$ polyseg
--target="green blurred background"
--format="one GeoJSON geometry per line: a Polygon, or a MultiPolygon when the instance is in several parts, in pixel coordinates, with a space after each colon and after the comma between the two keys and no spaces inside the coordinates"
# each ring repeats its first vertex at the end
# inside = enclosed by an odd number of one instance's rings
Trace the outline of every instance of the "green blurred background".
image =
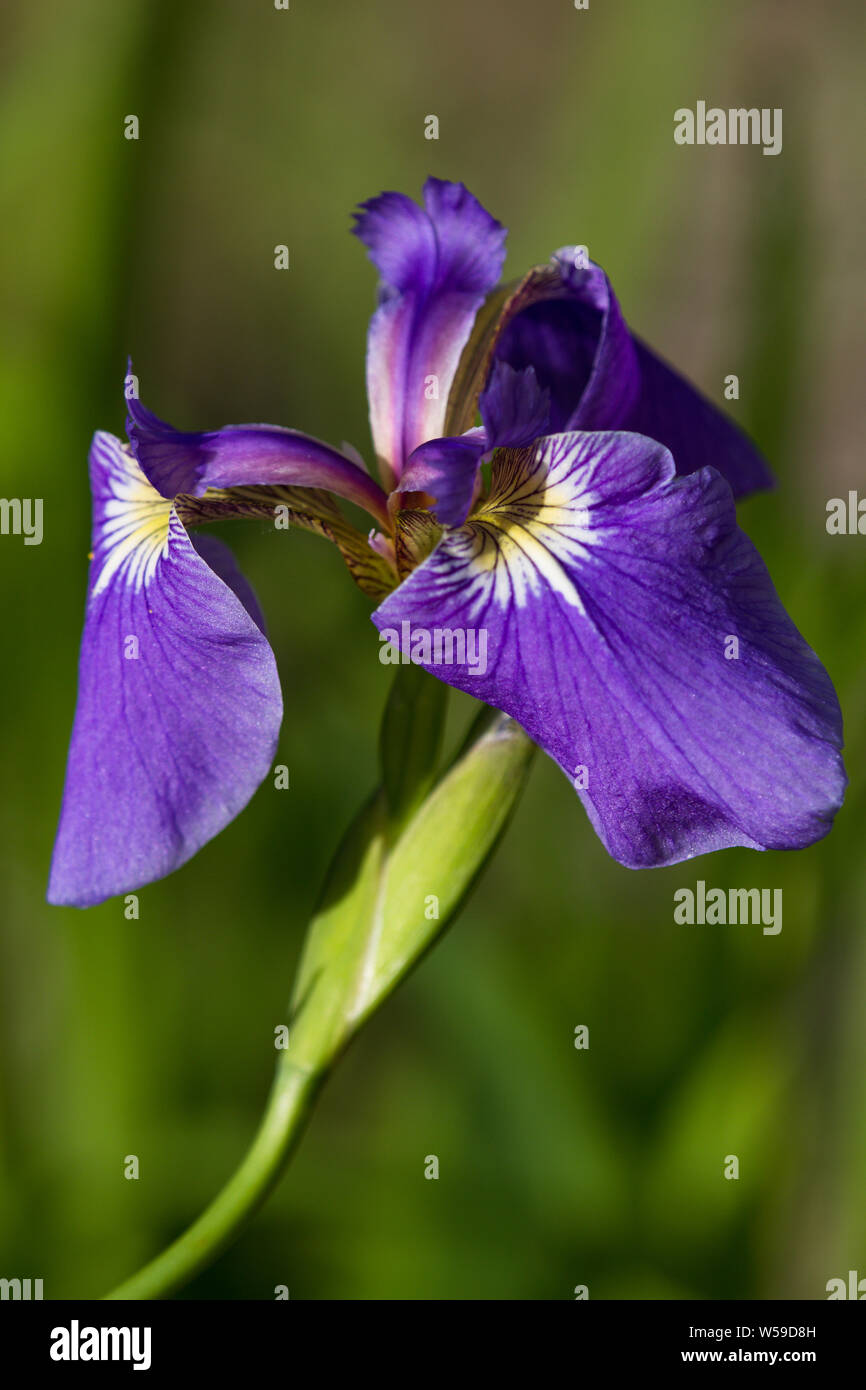
{"type": "Polygon", "coordinates": [[[593,1298],[824,1298],[827,1279],[866,1267],[866,859],[863,849],[866,539],[825,535],[825,500],[862,483],[864,258],[861,158],[864,11],[858,3],[595,0],[581,13],[567,0],[330,3],[156,0],[4,6],[0,198],[0,492],[45,498],[44,544],[0,537],[3,609],[0,1003],[0,1276],[43,1277],[46,1297],[95,1297],[151,1256],[196,1215],[236,1166],[260,1114],[305,923],[337,835],[374,781],[376,728],[388,686],[362,598],[325,542],[253,523],[227,532],[267,612],[288,706],[279,758],[291,768],[291,791],[263,786],[244,815],[173,878],[141,891],[141,920],[125,921],[121,899],[84,913],[47,908],[44,892],[71,722],[89,540],[86,452],[94,427],[122,432],[125,355],[131,351],[147,405],[186,429],[263,419],[355,444],[369,457],[362,358],[375,274],[347,229],[352,205],[386,187],[417,193],[427,173],[464,181],[511,230],[507,274],[514,276],[564,243],[583,242],[610,273],[630,324],[720,402],[725,374],[741,377],[734,413],[766,450],[782,486],[741,508],[787,606],[834,676],[846,715],[850,796],[829,840],[797,855],[732,853],[639,875],[608,860],[565,778],[542,757],[501,850],[454,928],[361,1036],[334,1075],[286,1181],[241,1240],[183,1296],[268,1299],[284,1283],[294,1298],[567,1299],[583,1283],[593,1298]],[[784,153],[674,146],[673,110],[697,101],[784,108],[784,153]],[[673,891],[701,877],[712,885],[783,887],[784,930],[674,926],[673,891]],[[274,271],[275,244],[290,246],[291,271],[274,271]],[[424,115],[439,115],[439,142],[424,140],[424,115]],[[424,1180],[424,1156],[440,1157],[440,1181],[424,1180]],[[139,116],[140,140],[123,139],[124,116],[139,116]],[[123,1179],[123,1156],[135,1153],[141,1179],[123,1179]],[[590,1051],[572,1046],[579,1023],[590,1026],[590,1051]],[[721,1176],[730,1153],[740,1157],[739,1181],[721,1176]]]}

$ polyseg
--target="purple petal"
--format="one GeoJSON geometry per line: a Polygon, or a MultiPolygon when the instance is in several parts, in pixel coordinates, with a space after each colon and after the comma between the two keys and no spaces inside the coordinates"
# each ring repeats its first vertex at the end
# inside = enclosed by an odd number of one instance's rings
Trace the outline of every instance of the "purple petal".
{"type": "Polygon", "coordinates": [[[639,398],[640,386],[638,363],[632,340],[607,276],[599,267],[576,259],[573,249],[565,248],[553,256],[554,278],[546,284],[543,298],[515,315],[505,329],[495,356],[518,369],[534,368],[539,382],[550,394],[550,428],[557,432],[569,429],[620,429],[639,398]]]}
{"type": "Polygon", "coordinates": [[[354,231],[366,246],[382,278],[379,305],[371,321],[368,339],[367,381],[373,442],[385,477],[398,479],[411,452],[420,444],[442,435],[450,386],[477,311],[487,293],[497,284],[504,258],[505,230],[462,185],[430,178],[423,188],[423,209],[401,194],[387,192],[362,205],[354,231]]]}
{"type": "Polygon", "coordinates": [[[239,569],[234,555],[229,546],[211,533],[188,533],[190,542],[197,553],[218,578],[233,591],[263,636],[267,636],[265,619],[253,587],[239,569]]]}
{"type": "Polygon", "coordinates": [[[520,447],[530,443],[550,430],[550,392],[540,385],[533,367],[517,370],[504,361],[495,361],[487,383],[479,399],[479,410],[490,447],[520,447]]]}
{"type": "Polygon", "coordinates": [[[678,479],[670,452],[642,435],[571,434],[547,438],[531,449],[495,455],[492,497],[460,531],[445,533],[437,548],[374,613],[375,624],[400,633],[401,647],[443,680],[514,716],[571,777],[602,840],[613,856],[631,868],[667,864],[723,847],[796,848],[825,836],[844,793],[840,712],[830,678],[784,612],[760,557],[736,525],[731,489],[713,468],[678,479]],[[462,633],[464,661],[458,645],[426,659],[423,634],[462,633]]]}
{"type": "Polygon", "coordinates": [[[231,821],[246,804],[271,767],[282,715],[282,701],[273,653],[247,608],[198,554],[172,506],[153,490],[130,454],[109,434],[96,434],[89,457],[94,501],[93,553],[79,671],[79,692],[48,894],[51,903],[84,906],[136,888],[177,868],[231,821]]]}
{"type": "Polygon", "coordinates": [[[624,429],[645,434],[671,449],[678,473],[686,475],[703,466],[713,466],[726,478],[736,496],[773,485],[772,475],[760,453],[734,423],[629,332],[606,274],[597,266],[583,263],[571,247],[557,251],[551,263],[556,275],[541,280],[537,300],[519,312],[506,324],[495,355],[518,369],[534,366],[540,383],[549,390],[551,399],[550,429],[555,431],[624,429]]]}
{"type": "Polygon", "coordinates": [[[498,447],[517,447],[531,442],[547,431],[550,406],[548,392],[540,387],[532,368],[518,371],[503,362],[495,362],[487,386],[478,401],[484,428],[471,430],[459,437],[435,439],[419,446],[412,454],[401,477],[396,494],[425,492],[432,501],[431,508],[440,524],[453,527],[463,524],[476,497],[479,467],[484,454],[498,447]]]}
{"type": "Polygon", "coordinates": [[[739,427],[639,339],[634,338],[641,378],[641,395],[629,418],[628,428],[652,437],[665,445],[674,456],[678,473],[686,475],[706,465],[715,467],[726,479],[736,497],[743,497],[751,492],[775,487],[774,475],[757,448],[739,427]]]}
{"type": "Polygon", "coordinates": [[[208,487],[223,488],[259,485],[278,485],[323,488],[364,508],[378,520],[387,523],[386,497],[379,486],[366,472],[327,444],[299,432],[268,425],[229,426],[210,432],[181,432],[159,419],[135,398],[128,399],[127,431],[133,451],[146,477],[162,496],[170,499],[182,494],[201,495],[208,487]]]}
{"type": "Polygon", "coordinates": [[[443,526],[461,526],[466,517],[475,497],[480,462],[488,447],[485,430],[475,429],[460,437],[434,439],[420,446],[413,452],[403,473],[393,499],[404,497],[409,501],[408,494],[424,493],[429,500],[425,503],[443,526]]]}

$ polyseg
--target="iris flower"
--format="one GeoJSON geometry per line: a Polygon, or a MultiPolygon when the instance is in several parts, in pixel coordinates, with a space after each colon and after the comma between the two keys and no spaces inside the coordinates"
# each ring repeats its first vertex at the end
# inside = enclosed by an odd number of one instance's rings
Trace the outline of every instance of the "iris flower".
{"type": "Polygon", "coordinates": [[[512,716],[568,775],[608,853],[630,868],[665,865],[730,845],[791,850],[825,836],[844,793],[840,711],[831,680],[783,608],[756,549],[737,526],[734,499],[773,483],[766,464],[741,431],[629,331],[605,272],[573,247],[500,289],[506,231],[462,185],[428,179],[420,206],[401,193],[385,193],[361,206],[355,228],[381,278],[368,338],[367,388],[380,487],[358,457],[291,430],[261,424],[185,434],[162,422],[130,395],[127,444],[100,432],[90,451],[93,541],[76,714],[49,890],[50,901],[85,906],[156,879],[182,864],[241,810],[271,768],[283,709],[275,662],[253,594],[222,543],[187,529],[225,516],[285,515],[335,541],[358,585],[378,603],[372,617],[383,638],[443,681],[512,716]],[[433,633],[485,632],[487,659],[482,672],[415,638],[433,633]],[[335,498],[363,507],[375,523],[368,537],[355,528],[335,498]]]}

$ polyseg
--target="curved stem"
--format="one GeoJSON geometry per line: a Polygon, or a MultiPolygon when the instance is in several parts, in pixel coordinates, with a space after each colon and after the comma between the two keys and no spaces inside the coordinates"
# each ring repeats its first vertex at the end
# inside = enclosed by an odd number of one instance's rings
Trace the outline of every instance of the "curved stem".
{"type": "Polygon", "coordinates": [[[280,1063],[258,1132],[242,1164],[216,1198],[192,1226],[149,1264],[106,1296],[110,1300],[147,1300],[165,1297],[184,1285],[211,1262],[234,1238],[271,1192],[281,1176],[304,1128],[326,1073],[305,1070],[284,1057],[280,1063]]]}

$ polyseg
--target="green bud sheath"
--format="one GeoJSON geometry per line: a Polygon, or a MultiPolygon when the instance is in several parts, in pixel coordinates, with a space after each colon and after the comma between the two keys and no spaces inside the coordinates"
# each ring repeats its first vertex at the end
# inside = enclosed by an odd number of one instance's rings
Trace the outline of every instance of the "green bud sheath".
{"type": "Polygon", "coordinates": [[[450,688],[431,676],[422,667],[411,664],[397,667],[382,721],[379,750],[383,792],[393,835],[420,805],[434,782],[440,758],[450,688]]]}
{"type": "MultiPolygon", "coordinates": [[[[312,923],[293,998],[290,1053],[300,1065],[327,1064],[447,926],[495,846],[521,793],[535,746],[514,721],[498,712],[484,710],[460,755],[408,820],[399,809],[417,800],[409,777],[395,779],[400,795],[391,804],[384,788],[370,801],[353,824],[331,868],[320,905],[312,923]]],[[[441,735],[441,723],[422,681],[415,686],[415,714],[401,709],[399,725],[416,733],[419,756],[406,760],[419,786],[429,779],[429,765],[419,752],[429,753],[441,735]]],[[[386,711],[385,729],[396,714],[393,694],[386,711]]],[[[436,679],[418,669],[423,681],[436,685],[436,679]]]]}

